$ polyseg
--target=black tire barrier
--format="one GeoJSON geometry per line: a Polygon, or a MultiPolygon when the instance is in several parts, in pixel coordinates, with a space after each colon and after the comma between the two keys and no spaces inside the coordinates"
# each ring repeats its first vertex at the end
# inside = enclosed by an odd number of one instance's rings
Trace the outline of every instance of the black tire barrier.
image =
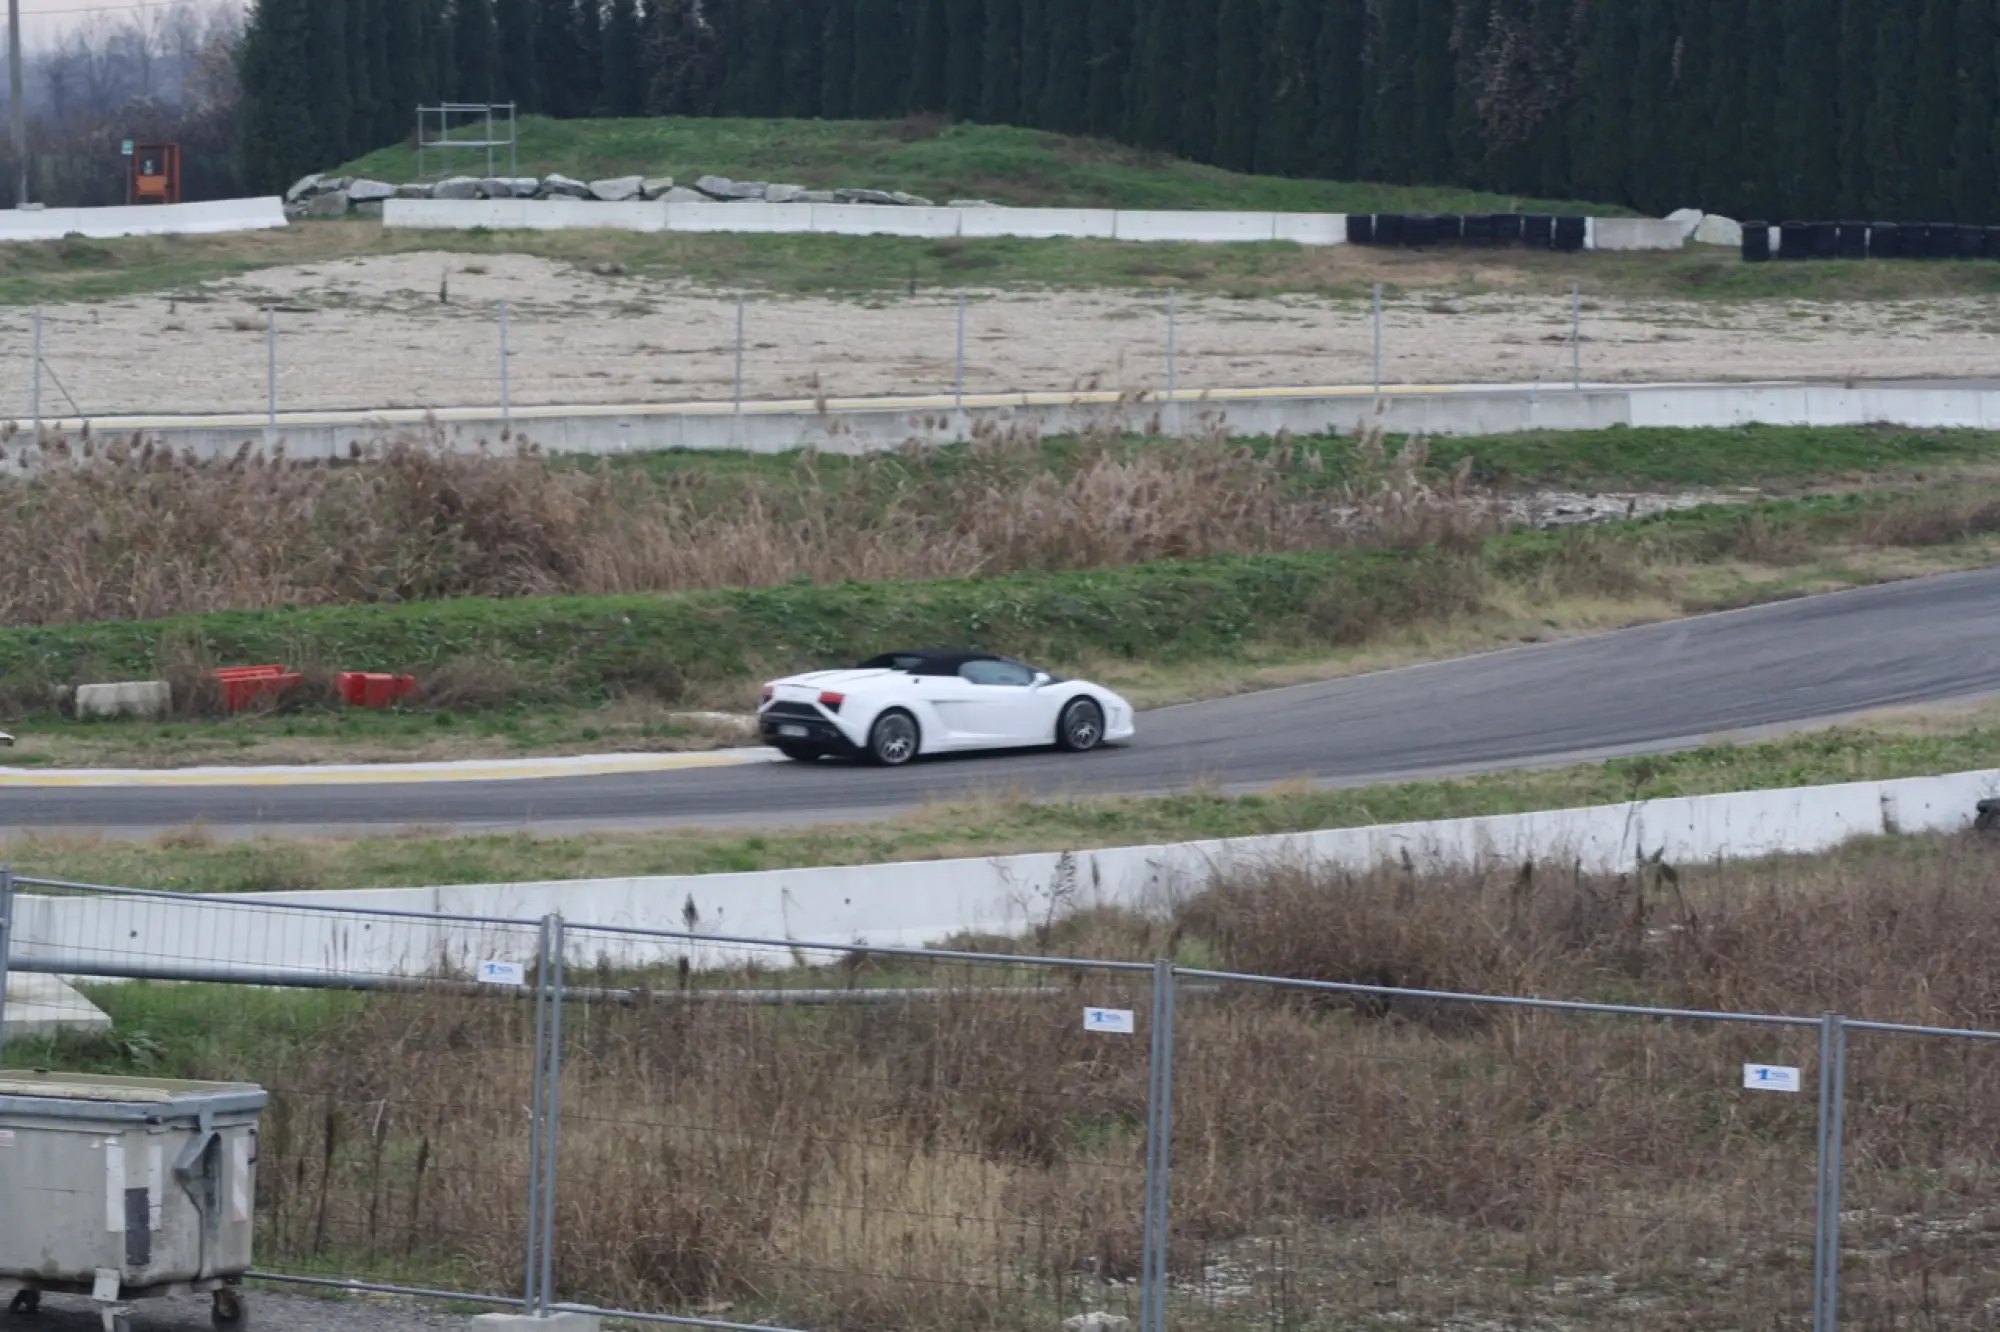
{"type": "Polygon", "coordinates": [[[1839,258],[1838,245],[1838,228],[1836,224],[1824,222],[1808,223],[1808,234],[1812,257],[1821,260],[1833,260],[1839,258]]]}
{"type": "Polygon", "coordinates": [[[1370,245],[1375,242],[1375,216],[1371,214],[1348,214],[1346,221],[1346,237],[1349,244],[1370,245]]]}
{"type": "Polygon", "coordinates": [[[1462,242],[1465,246],[1475,248],[1490,248],[1496,244],[1497,229],[1495,216],[1490,214],[1473,214],[1462,217],[1462,242]]]}
{"type": "Polygon", "coordinates": [[[1523,217],[1523,241],[1529,248],[1542,249],[1552,249],[1555,220],[1552,215],[1530,214],[1523,217]]]}
{"type": "Polygon", "coordinates": [[[1863,260],[1867,258],[1869,247],[1869,228],[1867,223],[1850,221],[1837,224],[1836,257],[1843,260],[1863,260]]]}
{"type": "Polygon", "coordinates": [[[1770,227],[1768,223],[1761,221],[1747,221],[1742,224],[1742,257],[1745,262],[1760,263],[1771,260],[1770,227]]]}
{"type": "Polygon", "coordinates": [[[1581,216],[1564,215],[1556,218],[1554,224],[1553,248],[1562,252],[1580,252],[1585,248],[1588,232],[1587,219],[1581,216]]]}
{"type": "Polygon", "coordinates": [[[1376,244],[1394,247],[1404,244],[1405,226],[1405,215],[1390,213],[1379,213],[1374,216],[1374,239],[1376,244]]]}
{"type": "Polygon", "coordinates": [[[1900,259],[1903,255],[1903,239],[1898,223],[1877,222],[1870,225],[1869,244],[1869,256],[1875,259],[1900,259]]]}
{"type": "Polygon", "coordinates": [[[1964,260],[1977,260],[1983,257],[1985,238],[1985,228],[1974,226],[1959,226],[1957,230],[1957,258],[1964,260]]]}
{"type": "Polygon", "coordinates": [[[2000,226],[1987,226],[1982,229],[1983,235],[1982,258],[1992,260],[2000,260],[2000,226]]]}
{"type": "Polygon", "coordinates": [[[1454,246],[1460,244],[1463,238],[1463,216],[1458,214],[1439,214],[1432,217],[1434,241],[1437,245],[1454,246]]]}
{"type": "Polygon", "coordinates": [[[1523,216],[1517,213],[1492,214],[1494,229],[1494,244],[1501,246],[1510,246],[1520,244],[1523,238],[1523,216]]]}
{"type": "Polygon", "coordinates": [[[1953,259],[1958,256],[1958,237],[1959,229],[1956,224],[1944,223],[1927,224],[1927,238],[1926,257],[1935,260],[1953,259]]]}
{"type": "Polygon", "coordinates": [[[1801,222],[1784,222],[1779,225],[1780,238],[1777,258],[1782,261],[1802,261],[1812,257],[1808,226],[1801,222]]]}
{"type": "Polygon", "coordinates": [[[1402,244],[1407,248],[1430,249],[1436,242],[1437,231],[1436,220],[1430,215],[1416,214],[1404,216],[1402,244]]]}

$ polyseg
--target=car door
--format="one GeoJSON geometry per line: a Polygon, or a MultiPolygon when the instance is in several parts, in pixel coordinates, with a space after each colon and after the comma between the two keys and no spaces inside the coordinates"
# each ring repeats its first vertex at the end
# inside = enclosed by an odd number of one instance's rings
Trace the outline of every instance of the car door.
{"type": "Polygon", "coordinates": [[[990,659],[965,662],[958,672],[967,694],[968,736],[977,737],[976,743],[996,747],[1037,744],[1053,736],[1053,718],[1043,724],[1041,691],[1036,689],[1034,669],[1012,661],[990,659]]]}

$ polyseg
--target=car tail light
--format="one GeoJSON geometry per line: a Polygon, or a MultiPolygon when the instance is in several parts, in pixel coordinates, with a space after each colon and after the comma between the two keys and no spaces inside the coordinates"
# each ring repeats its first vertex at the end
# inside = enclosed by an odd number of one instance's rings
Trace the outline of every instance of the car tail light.
{"type": "Polygon", "coordinates": [[[845,700],[844,694],[828,691],[820,694],[818,700],[819,704],[830,711],[838,712],[845,700]]]}
{"type": "Polygon", "coordinates": [[[775,693],[774,685],[767,684],[762,687],[762,699],[769,700],[773,698],[775,693]]]}

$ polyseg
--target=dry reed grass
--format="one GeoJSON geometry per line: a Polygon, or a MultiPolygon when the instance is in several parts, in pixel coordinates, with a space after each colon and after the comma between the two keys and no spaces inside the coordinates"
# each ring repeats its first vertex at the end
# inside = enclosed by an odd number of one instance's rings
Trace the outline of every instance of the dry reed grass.
{"type": "Polygon", "coordinates": [[[1372,437],[1352,480],[1339,487],[1298,485],[1300,471],[1318,460],[1282,447],[1260,455],[1230,442],[1220,432],[1132,451],[1106,432],[1087,434],[1068,461],[1053,468],[1032,432],[984,428],[969,449],[948,455],[920,446],[842,467],[834,479],[807,453],[785,479],[557,466],[526,445],[500,453],[452,454],[436,435],[388,438],[340,466],[295,463],[245,447],[230,459],[201,463],[141,441],[12,443],[7,464],[22,474],[0,489],[0,523],[11,533],[11,557],[0,570],[0,624],[43,624],[281,606],[424,601],[450,597],[643,592],[817,581],[929,578],[1108,567],[1165,558],[1355,546],[1475,545],[1499,524],[1500,507],[1465,477],[1427,478],[1421,444],[1389,457],[1372,437]]]}
{"type": "MultiPolygon", "coordinates": [[[[1795,1326],[1809,1301],[1815,1125],[1813,1098],[1744,1094],[1737,1074],[1749,1060],[1815,1068],[1816,1031],[1665,1022],[1330,997],[1234,983],[1217,991],[1185,982],[1177,1026],[1172,1252],[1178,1324],[1201,1327],[1466,1326],[1730,1328],[1795,1326]]],[[[940,985],[941,998],[824,1008],[678,1003],[672,992],[628,1004],[571,1003],[563,1101],[560,1283],[569,1297],[826,1328],[1044,1327],[1084,1307],[1131,1308],[1140,1234],[1147,976],[1045,972],[1038,995],[992,990],[1027,978],[1018,968],[864,962],[815,983],[940,985]],[[1084,1033],[1076,1012],[1085,1003],[1138,1009],[1139,1038],[1084,1033]]],[[[1164,950],[1282,976],[1810,1014],[1830,1008],[1879,1019],[2000,1027],[2000,901],[1992,894],[1995,843],[1971,839],[1876,843],[1817,860],[1587,876],[1548,867],[1424,878],[1402,870],[1335,876],[1281,868],[1213,884],[1160,921],[1092,911],[1051,923],[1031,946],[1142,959],[1164,950]]],[[[360,1017],[295,1049],[264,1076],[281,1091],[265,1143],[265,1254],[274,1263],[377,1257],[453,1268],[488,1286],[514,1284],[524,1187],[527,1014],[496,1000],[407,995],[371,1000],[360,1017]]],[[[2000,1047],[1857,1033],[1849,1065],[1847,1309],[1869,1328],[1979,1327],[2000,1298],[2000,1047]]]]}

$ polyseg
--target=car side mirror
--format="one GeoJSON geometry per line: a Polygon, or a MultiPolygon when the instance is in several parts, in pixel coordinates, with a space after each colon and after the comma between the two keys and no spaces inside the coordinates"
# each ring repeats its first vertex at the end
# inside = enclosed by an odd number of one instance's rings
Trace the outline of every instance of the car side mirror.
{"type": "Polygon", "coordinates": [[[1047,671],[1036,671],[1031,688],[1040,689],[1052,683],[1052,677],[1047,671]]]}

